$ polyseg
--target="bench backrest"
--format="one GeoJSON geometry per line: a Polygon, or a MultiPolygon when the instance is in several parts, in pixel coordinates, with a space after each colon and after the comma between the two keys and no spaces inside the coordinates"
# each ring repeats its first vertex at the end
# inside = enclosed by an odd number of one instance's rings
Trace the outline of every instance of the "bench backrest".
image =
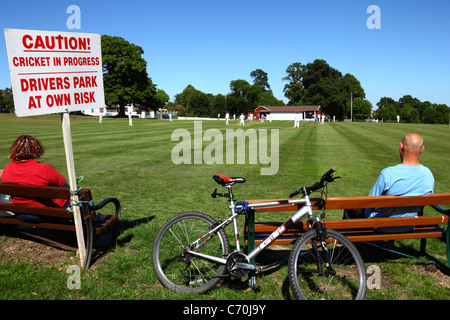
{"type": "MultiPolygon", "coordinates": [[[[29,185],[7,184],[0,184],[0,194],[4,194],[36,200],[43,199],[70,199],[70,192],[69,188],[49,186],[35,186],[29,185]]],[[[19,214],[29,214],[41,216],[59,217],[66,218],[71,218],[73,215],[66,208],[52,207],[43,207],[31,206],[15,205],[8,203],[0,203],[0,211],[10,211],[19,214]]],[[[79,194],[81,200],[91,200],[90,189],[82,189],[79,194]]]]}
{"type": "MultiPolygon", "coordinates": [[[[370,208],[385,207],[397,207],[414,206],[441,205],[450,204],[450,193],[435,193],[430,195],[414,197],[392,196],[371,196],[349,197],[338,197],[328,198],[325,205],[325,210],[350,209],[370,208]]],[[[290,206],[270,208],[259,208],[254,210],[258,212],[271,211],[294,211],[298,210],[297,206],[290,206]]],[[[314,211],[315,210],[321,209],[322,202],[317,199],[311,199],[314,211]]],[[[274,201],[278,201],[283,199],[265,199],[261,200],[245,200],[249,203],[274,201]]]]}

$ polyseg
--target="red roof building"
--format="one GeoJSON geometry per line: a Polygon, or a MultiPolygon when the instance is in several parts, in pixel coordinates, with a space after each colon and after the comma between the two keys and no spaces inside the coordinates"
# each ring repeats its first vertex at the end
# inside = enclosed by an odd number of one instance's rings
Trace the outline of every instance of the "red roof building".
{"type": "Polygon", "coordinates": [[[281,120],[295,120],[296,115],[298,114],[301,120],[305,120],[314,121],[320,118],[321,113],[322,113],[320,105],[316,106],[260,106],[253,110],[247,112],[247,119],[249,119],[250,115],[253,114],[253,120],[261,119],[261,116],[264,115],[264,119],[281,120]]]}

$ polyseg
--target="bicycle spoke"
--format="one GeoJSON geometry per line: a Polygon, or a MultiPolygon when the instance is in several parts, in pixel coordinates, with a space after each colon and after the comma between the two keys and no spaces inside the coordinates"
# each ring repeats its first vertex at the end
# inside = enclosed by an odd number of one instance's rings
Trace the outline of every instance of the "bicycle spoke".
{"type": "Polygon", "coordinates": [[[316,230],[311,230],[295,243],[289,261],[289,280],[295,296],[299,299],[360,299],[364,297],[366,288],[365,279],[365,269],[362,260],[351,242],[337,232],[328,230],[328,234],[327,243],[323,246],[316,242],[316,230]]]}
{"type": "Polygon", "coordinates": [[[204,292],[214,287],[226,270],[224,266],[187,253],[186,249],[197,251],[211,256],[222,257],[228,255],[230,249],[227,237],[223,229],[217,230],[218,237],[209,237],[199,245],[192,247],[191,241],[195,241],[208,234],[211,226],[217,224],[214,219],[202,213],[194,212],[187,212],[174,217],[165,224],[158,233],[155,239],[153,250],[153,262],[155,270],[161,282],[167,287],[175,291],[188,292],[204,292]]]}

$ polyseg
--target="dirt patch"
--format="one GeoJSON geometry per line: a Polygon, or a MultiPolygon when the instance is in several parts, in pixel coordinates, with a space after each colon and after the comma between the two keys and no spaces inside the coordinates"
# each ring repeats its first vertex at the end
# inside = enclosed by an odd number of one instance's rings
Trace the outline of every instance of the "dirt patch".
{"type": "Polygon", "coordinates": [[[434,265],[430,264],[421,264],[413,266],[413,270],[427,275],[427,276],[432,278],[435,280],[435,284],[440,287],[443,288],[450,288],[450,278],[449,276],[445,274],[434,265]]]}
{"type": "Polygon", "coordinates": [[[0,264],[7,262],[12,262],[16,263],[23,262],[29,262],[39,266],[58,266],[77,259],[74,252],[46,245],[35,241],[19,238],[14,238],[2,236],[0,239],[0,264]]]}

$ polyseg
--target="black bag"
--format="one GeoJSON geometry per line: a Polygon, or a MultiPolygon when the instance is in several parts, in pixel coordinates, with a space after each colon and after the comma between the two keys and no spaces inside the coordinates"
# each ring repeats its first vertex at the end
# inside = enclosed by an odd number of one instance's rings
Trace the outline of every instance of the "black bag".
{"type": "Polygon", "coordinates": [[[341,219],[355,219],[366,218],[364,211],[366,209],[344,209],[343,218],[341,219]]]}

